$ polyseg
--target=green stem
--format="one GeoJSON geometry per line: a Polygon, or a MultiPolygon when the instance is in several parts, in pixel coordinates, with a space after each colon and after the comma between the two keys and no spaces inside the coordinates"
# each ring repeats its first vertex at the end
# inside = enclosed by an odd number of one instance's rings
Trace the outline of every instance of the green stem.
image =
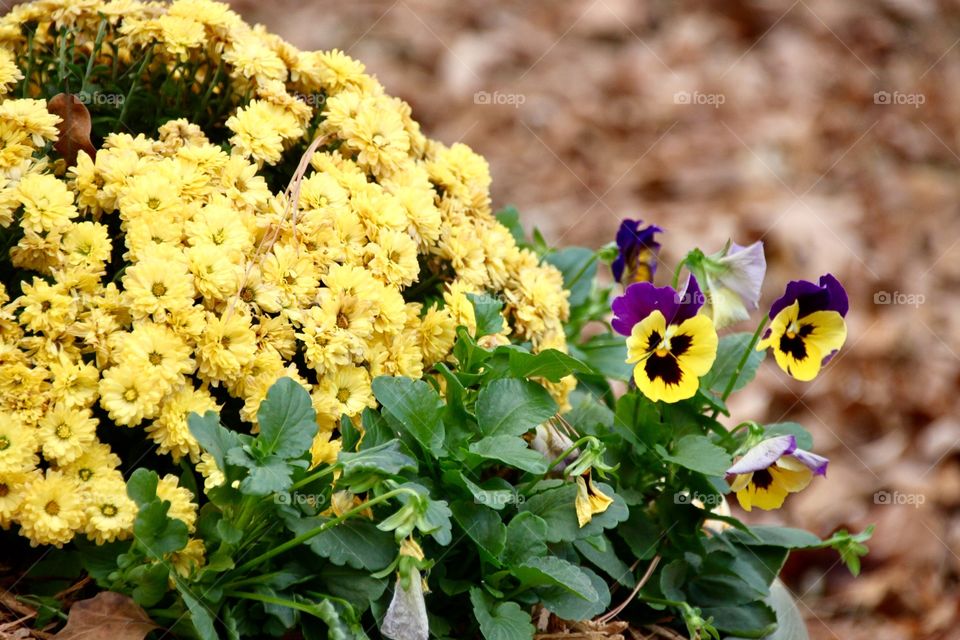
{"type": "Polygon", "coordinates": [[[267,573],[230,582],[224,588],[228,590],[241,586],[261,584],[259,583],[267,582],[274,577],[280,575],[285,572],[277,571],[275,572],[267,573]]]}
{"type": "Polygon", "coordinates": [[[296,482],[290,487],[290,491],[293,491],[309,484],[333,472],[336,467],[332,465],[330,465],[325,468],[296,482]]]}
{"type": "Polygon", "coordinates": [[[674,272],[671,285],[674,290],[676,290],[679,284],[679,281],[682,270],[685,265],[687,261],[687,257],[684,258],[677,266],[674,272]]]}
{"type": "Polygon", "coordinates": [[[193,122],[200,123],[200,117],[206,110],[210,99],[215,88],[216,87],[223,69],[223,62],[222,58],[218,61],[218,65],[208,85],[199,105],[197,110],[194,115],[193,122]]]}
{"type": "Polygon", "coordinates": [[[236,573],[243,573],[260,564],[270,559],[302,544],[308,540],[375,505],[386,501],[398,495],[405,493],[418,497],[421,495],[411,488],[400,487],[369,500],[353,508],[336,518],[329,520],[318,526],[288,541],[269,550],[245,563],[236,569],[236,573]]]}
{"type": "Polygon", "coordinates": [[[29,98],[29,87],[31,76],[32,78],[34,63],[34,49],[33,44],[34,42],[35,30],[29,30],[27,47],[29,52],[28,56],[26,72],[25,71],[21,92],[21,98],[29,98]]]}
{"type": "Polygon", "coordinates": [[[149,64],[152,58],[153,52],[152,48],[147,51],[138,68],[129,90],[123,104],[118,120],[118,124],[122,126],[124,122],[133,94],[138,88],[143,72],[149,64]]]}
{"type": "MultiPolygon", "coordinates": [[[[759,341],[763,331],[766,327],[768,320],[767,316],[763,316],[754,333],[747,347],[744,351],[733,375],[728,382],[720,400],[725,403],[732,392],[751,354],[759,341]]],[[[711,419],[715,420],[719,412],[719,409],[714,409],[711,419]]]]}
{"type": "Polygon", "coordinates": [[[89,57],[81,85],[80,91],[83,92],[86,90],[87,84],[93,68],[95,60],[99,54],[106,31],[107,23],[106,18],[102,18],[100,23],[97,34],[95,39],[94,46],[89,57]]]}
{"type": "Polygon", "coordinates": [[[243,599],[251,600],[286,607],[316,616],[316,610],[314,606],[304,604],[291,600],[270,596],[250,592],[236,591],[227,591],[225,595],[243,599]]]}
{"type": "Polygon", "coordinates": [[[592,436],[583,436],[576,441],[558,457],[554,459],[548,467],[546,472],[540,476],[541,478],[549,473],[554,468],[563,461],[578,448],[594,437],[592,436]]]}

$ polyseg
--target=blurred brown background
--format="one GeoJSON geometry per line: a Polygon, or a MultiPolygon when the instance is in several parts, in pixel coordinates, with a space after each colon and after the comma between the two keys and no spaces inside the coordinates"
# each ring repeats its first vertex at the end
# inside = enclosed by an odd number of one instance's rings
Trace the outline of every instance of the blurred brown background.
{"type": "Polygon", "coordinates": [[[236,9],[302,48],[341,48],[367,64],[391,93],[409,101],[428,135],[450,143],[461,140],[488,158],[493,173],[495,206],[513,204],[555,244],[598,246],[609,241],[622,217],[639,217],[665,227],[665,263],[672,265],[694,243],[714,252],[731,236],[742,244],[763,238],[770,263],[764,304],[778,296],[787,280],[836,273],[852,294],[848,344],[813,384],[794,384],[772,365],[764,366],[760,384],[735,402],[736,417],[800,421],[815,434],[818,450],[832,457],[829,478],[790,500],[781,518],[824,535],[840,527],[879,525],[861,579],[853,581],[831,553],[795,556],[785,574],[816,639],[957,638],[960,561],[960,420],[958,416],[960,345],[957,294],[960,277],[960,3],[911,0],[856,2],[798,0],[685,2],[612,0],[513,2],[494,0],[256,2],[237,0],[236,9]]]}

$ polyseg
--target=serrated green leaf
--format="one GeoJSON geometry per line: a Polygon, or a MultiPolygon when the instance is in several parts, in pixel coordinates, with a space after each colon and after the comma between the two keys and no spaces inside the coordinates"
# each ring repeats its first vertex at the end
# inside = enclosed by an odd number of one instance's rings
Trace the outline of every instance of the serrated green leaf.
{"type": "Polygon", "coordinates": [[[530,449],[526,441],[519,437],[508,435],[487,437],[473,443],[469,447],[470,452],[483,458],[497,460],[513,467],[537,474],[545,473],[548,467],[548,462],[540,452],[530,449]]]}
{"type": "Polygon", "coordinates": [[[155,499],[140,508],[134,523],[134,537],[137,544],[142,547],[148,556],[154,559],[161,559],[165,554],[182,549],[188,542],[188,529],[186,524],[177,519],[168,517],[169,502],[155,499]]]}
{"type": "Polygon", "coordinates": [[[523,585],[532,586],[555,586],[566,590],[586,600],[594,600],[598,598],[598,593],[594,590],[589,578],[581,571],[580,567],[558,557],[554,556],[530,558],[518,566],[512,568],[511,572],[523,585]]]}
{"type": "Polygon", "coordinates": [[[712,443],[708,437],[697,435],[689,435],[680,439],[674,447],[672,453],[668,453],[663,447],[657,446],[657,450],[665,461],[674,463],[691,470],[710,476],[723,476],[732,463],[730,455],[722,448],[712,443]]]}
{"type": "Polygon", "coordinates": [[[467,296],[474,308],[477,329],[476,330],[476,337],[479,338],[483,336],[497,334],[503,329],[503,318],[500,312],[504,304],[498,299],[486,294],[476,294],[468,293],[467,296]]]}
{"type": "Polygon", "coordinates": [[[577,486],[571,483],[567,484],[541,492],[530,497],[520,506],[520,510],[534,513],[547,522],[546,541],[552,543],[577,540],[599,534],[605,529],[610,528],[627,519],[629,512],[622,498],[616,494],[611,487],[603,483],[595,483],[596,488],[615,500],[605,512],[594,515],[591,521],[581,528],[577,519],[575,508],[575,500],[577,493],[577,486]]]}
{"type": "Polygon", "coordinates": [[[226,468],[225,459],[228,451],[242,445],[238,434],[223,427],[220,423],[218,412],[207,411],[203,416],[192,412],[188,418],[188,425],[191,433],[201,446],[203,450],[211,454],[216,462],[218,468],[223,472],[226,468]]]}
{"type": "Polygon", "coordinates": [[[288,461],[276,455],[271,455],[261,460],[254,459],[242,449],[238,448],[228,452],[227,461],[232,464],[246,468],[248,473],[240,482],[239,489],[244,495],[263,496],[287,491],[292,484],[293,468],[288,461]]]}
{"type": "Polygon", "coordinates": [[[439,457],[444,451],[443,401],[432,387],[422,380],[414,380],[404,377],[379,376],[373,380],[372,387],[374,394],[388,415],[396,420],[399,425],[427,450],[439,457]]]}
{"type": "Polygon", "coordinates": [[[514,602],[498,602],[491,596],[487,594],[477,587],[472,587],[470,591],[470,599],[473,606],[473,611],[485,640],[532,640],[535,631],[530,615],[514,602]]]}
{"type": "MultiPolygon", "coordinates": [[[[397,550],[393,535],[379,530],[373,522],[360,518],[353,518],[344,521],[309,539],[305,544],[316,554],[327,559],[339,566],[347,566],[372,572],[380,571],[389,565],[396,556],[397,550]]],[[[331,519],[321,516],[300,518],[289,518],[285,520],[287,526],[296,537],[322,525],[331,519]]]]}
{"type": "Polygon", "coordinates": [[[476,405],[477,419],[481,433],[485,436],[522,435],[554,415],[557,410],[557,405],[545,388],[531,381],[514,379],[499,379],[480,389],[476,405]]]}
{"type": "Polygon", "coordinates": [[[464,531],[487,556],[487,561],[498,563],[505,544],[507,529],[496,512],[486,509],[479,509],[476,505],[460,502],[452,504],[453,517],[464,531]]]}
{"type": "MultiPolygon", "coordinates": [[[[749,348],[752,340],[752,333],[745,332],[726,335],[720,338],[715,361],[710,371],[701,378],[701,388],[710,390],[719,395],[723,393],[734,376],[745,351],[749,348]]],[[[759,367],[765,356],[765,351],[758,351],[752,348],[746,362],[735,382],[732,391],[736,391],[742,388],[754,378],[759,367]]]]}
{"type": "Polygon", "coordinates": [[[308,392],[291,378],[285,377],[276,381],[268,391],[266,398],[262,401],[257,414],[260,432],[257,440],[261,451],[267,455],[273,454],[281,458],[298,458],[308,451],[317,432],[316,415],[308,392]]]}
{"type": "Polygon", "coordinates": [[[159,480],[158,474],[151,470],[142,467],[137,469],[131,474],[126,483],[126,489],[128,495],[140,508],[154,501],[159,480]]]}
{"type": "Polygon", "coordinates": [[[502,558],[503,563],[508,566],[515,566],[522,563],[532,557],[544,556],[547,552],[546,540],[548,527],[547,522],[535,514],[528,512],[521,512],[512,518],[507,526],[505,543],[502,558]]]}

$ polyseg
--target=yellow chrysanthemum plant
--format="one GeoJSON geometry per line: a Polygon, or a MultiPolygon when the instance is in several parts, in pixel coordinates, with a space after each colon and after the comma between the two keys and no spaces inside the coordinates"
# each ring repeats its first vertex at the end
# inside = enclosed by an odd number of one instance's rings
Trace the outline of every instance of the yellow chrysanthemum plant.
{"type": "Polygon", "coordinates": [[[764,600],[774,568],[792,547],[833,546],[853,565],[866,537],[839,533],[825,541],[795,530],[761,533],[707,507],[732,490],[746,509],[776,507],[826,468],[799,426],[744,424],[729,430],[717,420],[729,395],[752,377],[768,346],[783,369],[802,381],[814,376],[844,341],[846,301],[836,280],[793,284],[755,334],[717,334],[757,305],[757,245],[687,255],[687,288],[654,288],[659,229],[627,220],[613,248],[552,250],[537,232],[528,240],[513,209],[492,213],[488,164],[464,144],[447,145],[425,138],[408,107],[342,51],[303,52],[212,0],[143,3],[132,0],[59,0],[19,4],[0,19],[0,525],[3,544],[24,549],[22,589],[42,588],[26,567],[53,547],[42,573],[79,585],[41,603],[45,614],[96,588],[125,595],[128,607],[179,638],[256,638],[294,632],[307,637],[532,638],[537,620],[646,620],[666,606],[690,633],[760,634],[776,623],[764,600]],[[760,552],[765,565],[728,589],[738,608],[736,615],[699,588],[760,552]],[[605,259],[627,287],[622,296],[594,279],[605,259]],[[615,581],[633,591],[623,603],[610,602],[615,581]],[[726,532],[704,529],[706,521],[735,523],[726,532]]]}

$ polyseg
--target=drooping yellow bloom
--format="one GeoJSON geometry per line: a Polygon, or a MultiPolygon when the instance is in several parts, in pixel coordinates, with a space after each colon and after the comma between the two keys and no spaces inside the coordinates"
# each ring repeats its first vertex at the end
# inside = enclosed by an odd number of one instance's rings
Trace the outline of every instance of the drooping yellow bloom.
{"type": "Polygon", "coordinates": [[[577,492],[575,506],[579,527],[584,527],[591,521],[593,516],[605,512],[609,506],[613,503],[613,499],[606,495],[596,488],[588,474],[585,476],[581,475],[576,478],[577,492]]]}

